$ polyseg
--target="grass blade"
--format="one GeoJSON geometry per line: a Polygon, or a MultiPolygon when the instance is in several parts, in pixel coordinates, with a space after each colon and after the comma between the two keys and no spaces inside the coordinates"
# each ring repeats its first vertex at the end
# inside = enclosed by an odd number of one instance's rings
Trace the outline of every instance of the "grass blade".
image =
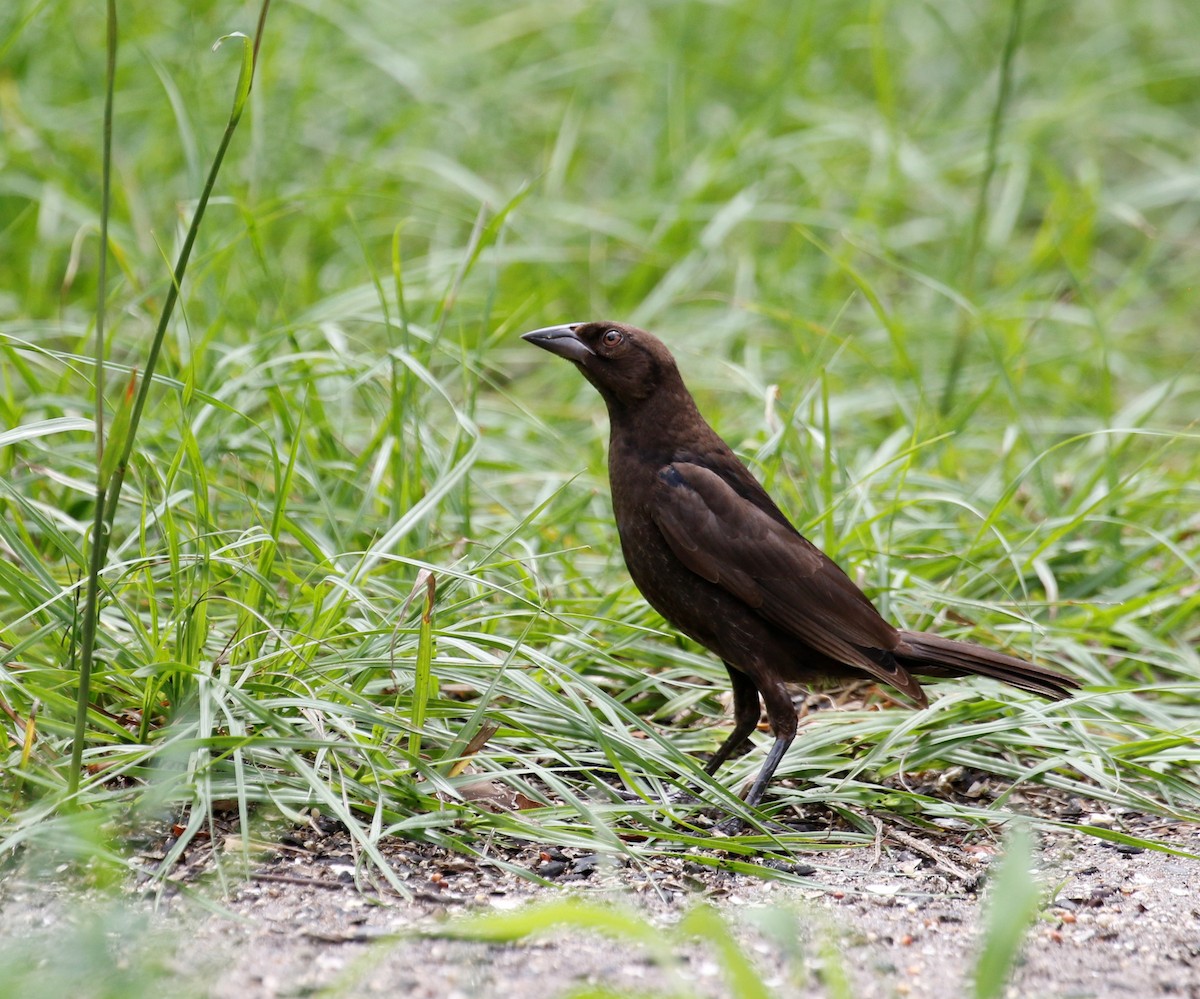
{"type": "Polygon", "coordinates": [[[1007,837],[1005,851],[989,895],[984,921],[983,949],[976,963],[974,982],[974,999],[996,999],[1003,994],[1025,937],[1039,907],[1039,888],[1032,874],[1033,857],[1033,840],[1027,825],[1019,823],[1007,837]]]}

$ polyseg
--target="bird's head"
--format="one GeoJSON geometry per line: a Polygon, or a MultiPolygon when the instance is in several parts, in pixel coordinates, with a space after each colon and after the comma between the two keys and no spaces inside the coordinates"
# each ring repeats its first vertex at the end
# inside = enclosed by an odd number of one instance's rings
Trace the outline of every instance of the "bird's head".
{"type": "Polygon", "coordinates": [[[684,390],[674,359],[664,344],[652,334],[632,326],[602,321],[545,327],[522,335],[522,339],[573,362],[603,397],[611,410],[632,408],[664,391],[684,390]]]}

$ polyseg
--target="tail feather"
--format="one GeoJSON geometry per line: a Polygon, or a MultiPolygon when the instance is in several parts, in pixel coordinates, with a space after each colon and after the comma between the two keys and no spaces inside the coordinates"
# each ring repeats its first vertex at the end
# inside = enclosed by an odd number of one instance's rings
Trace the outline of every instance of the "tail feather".
{"type": "Polygon", "coordinates": [[[1015,657],[973,644],[948,639],[931,633],[902,631],[898,646],[891,651],[901,665],[914,674],[935,677],[979,675],[999,680],[1020,689],[1054,700],[1067,698],[1081,685],[1075,679],[1046,668],[1029,663],[1015,657]]]}

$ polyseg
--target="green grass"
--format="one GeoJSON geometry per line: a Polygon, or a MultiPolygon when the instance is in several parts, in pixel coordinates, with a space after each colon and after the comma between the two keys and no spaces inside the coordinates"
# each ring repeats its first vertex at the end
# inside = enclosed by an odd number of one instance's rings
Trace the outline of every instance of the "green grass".
{"type": "MultiPolygon", "coordinates": [[[[621,566],[606,493],[602,405],[581,378],[516,339],[523,329],[601,316],[649,325],[671,345],[703,409],[807,533],[860,579],[897,623],[962,635],[1062,665],[1087,685],[1071,703],[1050,705],[983,682],[939,686],[931,710],[821,713],[802,728],[764,812],[821,806],[846,820],[835,843],[869,839],[873,816],[988,827],[1011,816],[1006,800],[968,804],[921,794],[896,777],[958,765],[1135,809],[1194,818],[1200,681],[1200,368],[1195,333],[1196,227],[1197,10],[1183,0],[1025,9],[1002,96],[997,42],[1010,28],[1009,6],[658,4],[280,5],[271,10],[254,88],[215,187],[158,360],[103,569],[80,806],[95,833],[71,839],[81,820],[65,810],[96,475],[91,334],[96,321],[105,24],[96,5],[21,2],[0,23],[0,699],[0,851],[47,843],[123,861],[127,848],[113,829],[181,813],[189,838],[209,824],[214,803],[234,800],[244,828],[314,806],[344,818],[372,865],[381,839],[395,833],[473,852],[495,835],[642,857],[712,841],[687,807],[658,804],[679,786],[738,812],[737,791],[760,764],[762,747],[708,780],[690,754],[715,749],[725,730],[723,667],[673,635],[636,595],[621,566]],[[457,790],[483,775],[521,791],[541,807],[494,814],[457,790]],[[495,727],[465,773],[456,766],[470,741],[495,727]],[[631,804],[607,792],[611,780],[646,796],[631,804]]],[[[123,12],[115,92],[106,347],[109,425],[133,370],[143,371],[182,241],[228,118],[239,67],[217,37],[254,28],[255,11],[215,4],[123,12]]],[[[741,869],[829,838],[751,832],[727,842],[741,869]]]]}
{"type": "MultiPolygon", "coordinates": [[[[567,930],[588,932],[610,938],[645,955],[662,971],[669,984],[669,992],[638,993],[647,997],[695,995],[695,984],[679,973],[687,947],[699,943],[703,954],[712,956],[721,970],[725,993],[733,999],[768,999],[776,993],[768,987],[724,917],[710,904],[695,905],[666,931],[637,911],[573,898],[526,906],[517,912],[473,914],[444,926],[434,934],[491,943],[512,943],[567,930]]],[[[747,921],[791,959],[788,974],[802,981],[802,962],[796,960],[797,943],[806,932],[797,912],[786,906],[752,910],[747,921]]],[[[629,993],[585,986],[567,993],[573,999],[595,996],[618,997],[629,993]]],[[[831,988],[830,995],[839,998],[850,993],[831,988]]]]}

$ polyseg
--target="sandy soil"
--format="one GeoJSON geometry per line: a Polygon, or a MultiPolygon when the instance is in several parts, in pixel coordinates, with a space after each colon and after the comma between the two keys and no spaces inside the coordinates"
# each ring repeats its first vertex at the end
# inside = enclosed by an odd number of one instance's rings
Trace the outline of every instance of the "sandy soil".
{"type": "MultiPolygon", "coordinates": [[[[812,853],[791,871],[823,887],[779,883],[713,869],[678,855],[636,870],[572,851],[519,849],[504,857],[556,881],[556,887],[540,887],[502,869],[415,844],[392,843],[387,856],[414,898],[355,889],[351,851],[345,834],[299,831],[215,903],[211,892],[182,891],[152,903],[143,890],[131,889],[121,917],[105,916],[110,947],[132,946],[131,939],[155,940],[154,953],[173,979],[171,994],[240,999],[309,995],[386,995],[455,999],[459,997],[558,997],[589,986],[645,995],[731,996],[719,956],[697,942],[676,941],[670,930],[698,901],[710,902],[734,928],[751,961],[778,996],[829,996],[839,975],[847,976],[853,997],[957,997],[967,995],[977,950],[981,903],[974,889],[996,852],[989,843],[921,839],[885,828],[875,847],[812,853]],[[657,964],[640,945],[575,931],[560,931],[511,945],[452,939],[447,932],[462,913],[507,910],[566,893],[634,908],[672,943],[673,960],[657,964]]],[[[1008,996],[1134,999],[1200,996],[1200,860],[1113,844],[1070,831],[1042,835],[1038,877],[1050,902],[1029,934],[1008,996]]],[[[66,927],[89,918],[77,892],[18,870],[0,887],[0,911],[9,941],[63,940],[66,927]]],[[[1133,816],[1102,816],[1133,832],[1200,855],[1200,828],[1133,816]]]]}

